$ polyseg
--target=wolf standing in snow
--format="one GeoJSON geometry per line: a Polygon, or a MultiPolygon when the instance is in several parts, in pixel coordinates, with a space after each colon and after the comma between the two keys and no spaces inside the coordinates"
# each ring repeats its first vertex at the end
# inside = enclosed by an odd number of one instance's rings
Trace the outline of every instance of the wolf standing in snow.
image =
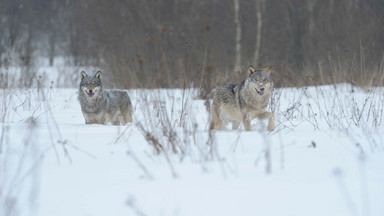
{"type": "Polygon", "coordinates": [[[239,84],[230,84],[218,87],[214,95],[212,110],[212,120],[210,128],[213,129],[221,130],[224,124],[228,122],[232,122],[232,129],[237,129],[242,121],[245,129],[248,131],[252,128],[250,124],[251,120],[257,117],[261,119],[269,118],[269,121],[267,129],[270,131],[274,130],[275,125],[274,122],[274,114],[266,111],[269,101],[271,92],[273,88],[273,82],[270,76],[272,65],[260,70],[256,70],[251,64],[248,69],[248,78],[239,84]]]}
{"type": "Polygon", "coordinates": [[[125,124],[132,121],[132,107],[129,95],[126,91],[118,90],[103,90],[101,80],[101,72],[99,71],[93,76],[88,76],[83,70],[81,73],[81,78],[80,87],[78,95],[78,99],[80,103],[82,112],[85,119],[85,124],[106,124],[111,123],[114,125],[125,124]]]}

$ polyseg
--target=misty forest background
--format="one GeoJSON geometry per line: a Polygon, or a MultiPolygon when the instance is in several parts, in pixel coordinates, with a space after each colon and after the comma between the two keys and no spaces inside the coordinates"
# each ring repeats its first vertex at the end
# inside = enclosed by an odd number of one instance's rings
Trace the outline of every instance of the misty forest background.
{"type": "Polygon", "coordinates": [[[205,96],[218,84],[238,82],[246,77],[246,69],[250,64],[260,67],[274,65],[273,78],[277,87],[292,86],[315,85],[346,82],[362,86],[383,85],[384,7],[384,0],[180,0],[46,0],[0,0],[0,81],[1,88],[9,86],[9,69],[15,66],[23,68],[19,83],[26,85],[32,85],[42,59],[46,59],[47,64],[54,67],[60,62],[69,67],[62,72],[76,80],[80,71],[73,69],[91,66],[102,70],[108,82],[107,87],[126,88],[163,88],[198,87],[205,90],[205,96]]]}

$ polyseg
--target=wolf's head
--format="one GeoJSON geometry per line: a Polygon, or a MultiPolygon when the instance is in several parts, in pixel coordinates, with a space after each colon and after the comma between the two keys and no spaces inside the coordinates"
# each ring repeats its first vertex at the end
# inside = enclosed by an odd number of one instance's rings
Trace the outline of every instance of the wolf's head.
{"type": "Polygon", "coordinates": [[[82,70],[81,74],[80,91],[84,92],[90,99],[96,96],[100,93],[102,89],[101,78],[101,72],[99,71],[93,76],[89,76],[83,71],[82,70]]]}
{"type": "Polygon", "coordinates": [[[261,95],[267,94],[272,90],[273,86],[273,82],[270,76],[271,70],[272,70],[272,66],[267,66],[266,68],[260,69],[255,69],[251,64],[248,69],[248,77],[245,84],[247,86],[248,90],[252,92],[256,95],[263,96],[261,95]]]}

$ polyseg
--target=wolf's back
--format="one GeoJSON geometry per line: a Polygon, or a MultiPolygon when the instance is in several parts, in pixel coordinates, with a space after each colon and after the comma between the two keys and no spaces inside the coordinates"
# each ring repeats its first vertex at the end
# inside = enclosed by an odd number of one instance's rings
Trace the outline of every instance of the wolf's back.
{"type": "Polygon", "coordinates": [[[236,90],[237,84],[226,84],[228,85],[221,86],[217,88],[214,96],[214,100],[213,103],[220,104],[220,103],[229,104],[235,104],[236,102],[235,98],[236,96],[236,90]]]}
{"type": "Polygon", "coordinates": [[[116,107],[127,106],[131,106],[131,101],[129,96],[127,92],[123,90],[104,90],[107,92],[110,105],[116,107]]]}

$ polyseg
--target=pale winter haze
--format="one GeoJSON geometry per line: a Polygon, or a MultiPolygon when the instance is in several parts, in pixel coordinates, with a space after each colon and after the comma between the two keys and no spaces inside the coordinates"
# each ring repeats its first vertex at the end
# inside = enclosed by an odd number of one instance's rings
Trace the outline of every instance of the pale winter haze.
{"type": "Polygon", "coordinates": [[[217,1],[191,0],[124,1],[115,0],[0,0],[0,216],[217,216],[282,216],[384,216],[384,53],[384,0],[323,1],[319,0],[224,0],[217,1]],[[89,103],[93,98],[106,99],[102,109],[109,115],[106,123],[104,116],[83,116],[80,102],[89,103]],[[251,117],[263,113],[264,119],[244,120],[243,107],[251,117]],[[83,70],[89,77],[86,88],[79,88],[83,70]],[[239,129],[232,130],[231,124],[222,125],[228,115],[239,129]],[[105,89],[113,90],[99,97],[100,84],[105,89]],[[128,114],[121,122],[123,110],[128,114]]]}

